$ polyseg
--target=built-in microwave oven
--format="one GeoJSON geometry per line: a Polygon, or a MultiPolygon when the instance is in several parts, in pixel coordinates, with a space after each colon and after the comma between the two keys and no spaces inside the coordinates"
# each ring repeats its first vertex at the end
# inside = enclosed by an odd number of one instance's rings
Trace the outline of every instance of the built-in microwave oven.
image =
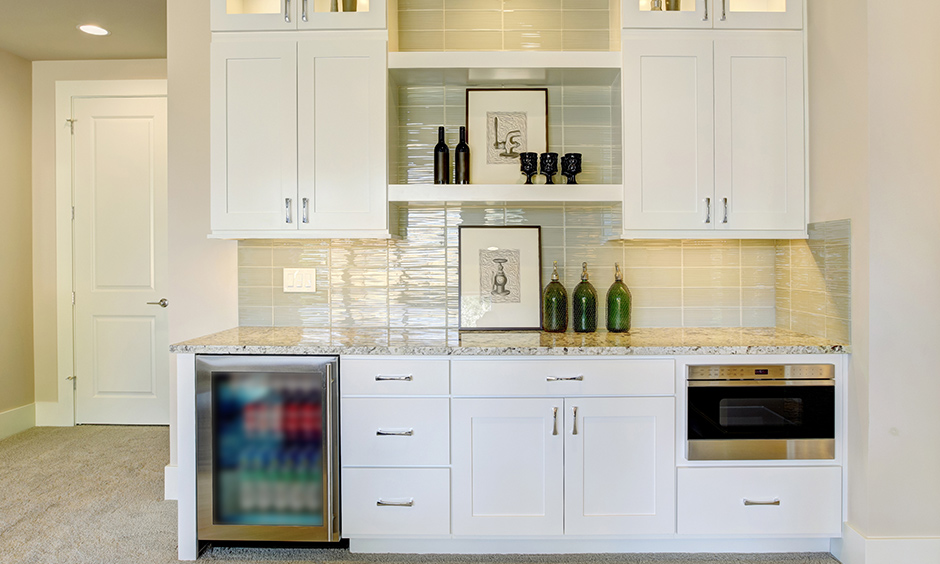
{"type": "Polygon", "coordinates": [[[816,365],[723,365],[715,366],[697,365],[689,366],[687,379],[687,460],[730,460],[835,459],[835,385],[833,365],[816,365]]]}

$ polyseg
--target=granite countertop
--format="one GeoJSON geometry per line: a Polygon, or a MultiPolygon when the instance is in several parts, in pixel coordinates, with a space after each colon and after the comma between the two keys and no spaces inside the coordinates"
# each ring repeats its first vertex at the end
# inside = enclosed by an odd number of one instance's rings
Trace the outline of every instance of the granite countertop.
{"type": "Polygon", "coordinates": [[[294,327],[240,327],[171,345],[170,351],[178,353],[229,354],[308,354],[377,355],[451,355],[455,356],[486,355],[691,355],[724,354],[838,354],[850,352],[849,345],[786,330],[771,328],[635,328],[626,334],[601,331],[593,333],[497,332],[470,332],[439,328],[397,328],[325,329],[294,327]]]}

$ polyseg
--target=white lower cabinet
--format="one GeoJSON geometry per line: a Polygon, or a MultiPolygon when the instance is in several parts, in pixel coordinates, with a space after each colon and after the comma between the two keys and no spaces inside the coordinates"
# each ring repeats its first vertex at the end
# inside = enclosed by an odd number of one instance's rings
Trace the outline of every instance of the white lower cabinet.
{"type": "Polygon", "coordinates": [[[669,398],[494,398],[453,400],[453,531],[455,535],[624,535],[674,533],[674,399],[669,398]]]}
{"type": "Polygon", "coordinates": [[[842,512],[841,485],[842,468],[838,467],[753,467],[749,468],[679,468],[678,473],[678,532],[682,534],[705,535],[776,535],[837,537],[841,535],[842,512]]]}
{"type": "Polygon", "coordinates": [[[342,529],[344,536],[387,535],[405,535],[428,536],[449,534],[450,495],[450,471],[445,468],[344,468],[342,476],[342,529]]]}

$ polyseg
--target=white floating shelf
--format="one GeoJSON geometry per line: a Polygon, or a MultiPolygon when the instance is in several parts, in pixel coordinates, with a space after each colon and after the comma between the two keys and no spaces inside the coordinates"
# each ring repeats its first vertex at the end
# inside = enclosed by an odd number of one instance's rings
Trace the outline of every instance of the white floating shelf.
{"type": "Polygon", "coordinates": [[[541,85],[556,84],[609,85],[618,80],[622,65],[620,52],[589,51],[585,52],[564,51],[552,52],[541,51],[513,52],[499,51],[461,52],[389,52],[388,57],[388,67],[392,78],[400,85],[431,85],[438,84],[461,85],[512,84],[541,85]]]}
{"type": "Polygon", "coordinates": [[[397,184],[388,186],[388,198],[390,202],[415,203],[441,203],[445,202],[464,203],[556,203],[560,202],[575,203],[621,203],[623,198],[623,185],[591,185],[585,184],[571,185],[561,184],[547,185],[543,184],[525,185],[467,185],[397,184]]]}

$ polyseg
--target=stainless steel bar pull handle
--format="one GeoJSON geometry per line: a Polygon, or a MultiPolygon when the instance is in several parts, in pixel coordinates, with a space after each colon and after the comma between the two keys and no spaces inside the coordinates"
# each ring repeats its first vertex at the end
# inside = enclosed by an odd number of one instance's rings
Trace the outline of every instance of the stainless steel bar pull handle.
{"type": "Polygon", "coordinates": [[[384,507],[414,507],[414,502],[413,498],[406,501],[386,501],[381,499],[377,500],[376,506],[384,507]]]}
{"type": "Polygon", "coordinates": [[[724,197],[726,198],[721,199],[723,200],[723,218],[722,223],[727,225],[728,221],[728,198],[724,197]]]}
{"type": "Polygon", "coordinates": [[[546,377],[546,381],[583,381],[583,375],[578,375],[573,377],[558,377],[550,376],[546,377]]]}
{"type": "Polygon", "coordinates": [[[704,223],[709,224],[711,221],[711,208],[710,206],[711,198],[705,198],[706,208],[706,217],[704,223]]]}
{"type": "Polygon", "coordinates": [[[413,429],[409,429],[402,431],[387,431],[380,429],[376,432],[376,436],[413,436],[414,434],[413,429]]]}
{"type": "Polygon", "coordinates": [[[375,375],[375,381],[412,381],[414,377],[410,374],[406,375],[380,375],[375,375]]]}
{"type": "Polygon", "coordinates": [[[308,198],[302,198],[302,223],[306,224],[309,223],[308,212],[308,205],[309,201],[308,198]]]}
{"type": "Polygon", "coordinates": [[[558,415],[558,409],[557,407],[553,407],[553,428],[552,435],[557,437],[558,433],[558,427],[557,423],[558,415]]]}
{"type": "Polygon", "coordinates": [[[708,0],[704,0],[704,16],[702,21],[706,23],[709,19],[708,10],[708,0]]]}
{"type": "Polygon", "coordinates": [[[285,198],[285,220],[287,224],[292,223],[292,213],[291,215],[292,199],[290,198],[285,198]]]}
{"type": "Polygon", "coordinates": [[[286,24],[291,22],[290,15],[290,6],[291,0],[285,0],[284,7],[284,16],[286,24]]]}
{"type": "Polygon", "coordinates": [[[147,305],[157,305],[163,308],[169,307],[168,306],[168,300],[165,298],[161,298],[159,301],[155,302],[147,302],[147,305]]]}
{"type": "Polygon", "coordinates": [[[577,417],[578,409],[577,405],[572,407],[573,415],[573,422],[572,435],[578,435],[578,415],[577,417]]]}
{"type": "Polygon", "coordinates": [[[303,23],[308,21],[308,14],[307,16],[308,8],[308,0],[303,0],[302,5],[302,19],[303,23]]]}
{"type": "Polygon", "coordinates": [[[722,0],[722,10],[721,21],[726,21],[726,8],[727,0],[722,0]]]}
{"type": "Polygon", "coordinates": [[[755,501],[744,498],[742,503],[746,506],[779,506],[781,503],[779,499],[775,498],[771,501],[755,501]]]}

